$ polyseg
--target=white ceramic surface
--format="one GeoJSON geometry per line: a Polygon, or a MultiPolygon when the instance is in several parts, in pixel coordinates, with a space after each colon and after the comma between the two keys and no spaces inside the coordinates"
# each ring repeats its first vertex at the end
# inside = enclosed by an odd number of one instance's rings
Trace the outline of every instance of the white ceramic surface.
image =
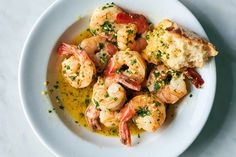
{"type": "MultiPolygon", "coordinates": [[[[60,119],[56,114],[48,114],[47,110],[52,107],[50,101],[40,94],[45,88],[43,84],[46,78],[48,62],[52,51],[58,39],[69,26],[76,22],[78,16],[82,17],[88,17],[94,8],[100,4],[108,2],[109,1],[86,1],[89,3],[82,3],[82,0],[72,0],[68,1],[57,1],[43,14],[35,25],[30,35],[25,44],[21,58],[19,74],[19,82],[20,94],[25,114],[36,134],[49,149],[61,156],[73,156],[77,155],[88,156],[92,156],[100,154],[107,156],[132,156],[141,156],[145,155],[152,156],[158,155],[163,156],[175,156],[181,154],[192,142],[196,137],[205,123],[210,111],[214,97],[216,80],[215,77],[215,64],[213,60],[199,71],[205,81],[205,85],[203,89],[199,90],[192,88],[193,98],[187,97],[183,100],[178,108],[176,117],[170,125],[164,127],[155,134],[148,134],[142,135],[140,144],[132,148],[127,148],[121,145],[117,139],[100,136],[87,132],[81,135],[73,133],[60,119]],[[91,138],[85,140],[88,134],[91,138]]],[[[151,1],[147,4],[144,0],[134,3],[134,0],[124,1],[126,0],[114,1],[122,7],[126,9],[145,14],[151,21],[155,23],[165,17],[167,17],[179,23],[205,37],[207,36],[198,22],[188,10],[177,1],[169,1],[161,2],[151,1]]]]}

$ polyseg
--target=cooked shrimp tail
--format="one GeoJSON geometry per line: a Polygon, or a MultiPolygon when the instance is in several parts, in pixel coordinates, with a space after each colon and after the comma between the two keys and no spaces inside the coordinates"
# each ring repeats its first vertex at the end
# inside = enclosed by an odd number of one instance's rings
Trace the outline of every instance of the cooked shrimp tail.
{"type": "Polygon", "coordinates": [[[124,24],[132,23],[137,25],[138,31],[138,33],[143,33],[148,30],[149,30],[149,25],[147,20],[144,15],[131,13],[119,12],[121,13],[117,14],[116,21],[117,23],[124,24]]]}
{"type": "Polygon", "coordinates": [[[130,131],[129,131],[127,122],[120,122],[119,125],[119,134],[121,143],[125,144],[123,145],[131,146],[131,140],[130,131]]]}
{"type": "Polygon", "coordinates": [[[121,122],[119,124],[119,134],[121,142],[125,145],[131,146],[131,138],[130,133],[127,122],[128,121],[135,115],[135,111],[132,106],[131,106],[127,104],[121,111],[120,114],[120,120],[121,122]]]}
{"type": "Polygon", "coordinates": [[[100,111],[94,106],[96,105],[92,105],[88,106],[88,107],[85,112],[86,118],[87,123],[92,130],[94,131],[101,130],[101,128],[99,120],[100,111]]]}
{"type": "Polygon", "coordinates": [[[75,45],[71,45],[64,43],[62,43],[58,48],[57,52],[58,52],[59,55],[72,55],[76,52],[77,48],[75,45]]]}
{"type": "Polygon", "coordinates": [[[131,144],[131,139],[129,130],[127,122],[132,119],[138,127],[150,132],[154,132],[161,127],[165,120],[166,116],[166,114],[165,105],[159,100],[155,97],[152,95],[148,96],[150,95],[142,94],[144,95],[140,95],[136,96],[129,101],[121,111],[120,114],[119,133],[122,144],[129,145],[131,144]]]}
{"type": "Polygon", "coordinates": [[[193,85],[197,88],[201,88],[204,83],[204,81],[201,76],[196,70],[192,68],[188,68],[188,69],[184,71],[185,76],[189,79],[190,79],[193,85]]]}
{"type": "Polygon", "coordinates": [[[137,91],[140,91],[141,89],[141,84],[139,84],[135,81],[128,79],[130,78],[124,75],[117,75],[116,78],[116,80],[122,84],[130,89],[137,91]]]}

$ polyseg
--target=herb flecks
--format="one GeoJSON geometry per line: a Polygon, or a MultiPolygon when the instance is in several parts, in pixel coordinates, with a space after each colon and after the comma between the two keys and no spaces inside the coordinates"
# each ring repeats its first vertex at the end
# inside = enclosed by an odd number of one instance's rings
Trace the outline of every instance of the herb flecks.
{"type": "Polygon", "coordinates": [[[111,32],[115,31],[114,30],[112,25],[109,21],[105,21],[103,24],[102,26],[101,24],[102,30],[102,31],[106,33],[111,32]]]}
{"type": "Polygon", "coordinates": [[[113,100],[116,101],[119,99],[116,97],[112,97],[113,100]]]}
{"type": "Polygon", "coordinates": [[[133,65],[137,63],[137,61],[138,60],[134,59],[132,60],[131,61],[131,65],[133,65]]]}
{"type": "Polygon", "coordinates": [[[153,87],[154,92],[156,92],[160,89],[161,85],[161,83],[160,82],[156,82],[154,85],[154,89],[153,87]]]}
{"type": "Polygon", "coordinates": [[[149,108],[145,107],[144,108],[140,106],[139,105],[139,110],[136,112],[138,116],[144,117],[147,116],[151,115],[151,112],[147,109],[149,108]]]}
{"type": "Polygon", "coordinates": [[[98,100],[97,102],[94,98],[93,100],[96,107],[97,109],[99,106],[98,100]]]}
{"type": "Polygon", "coordinates": [[[157,107],[161,105],[158,101],[153,101],[153,102],[155,105],[157,107]]]}
{"type": "Polygon", "coordinates": [[[102,7],[102,10],[108,9],[109,8],[114,7],[114,3],[112,2],[111,4],[107,3],[106,5],[102,7]]]}
{"type": "Polygon", "coordinates": [[[104,48],[104,44],[103,43],[99,43],[98,46],[100,50],[104,48]]]}

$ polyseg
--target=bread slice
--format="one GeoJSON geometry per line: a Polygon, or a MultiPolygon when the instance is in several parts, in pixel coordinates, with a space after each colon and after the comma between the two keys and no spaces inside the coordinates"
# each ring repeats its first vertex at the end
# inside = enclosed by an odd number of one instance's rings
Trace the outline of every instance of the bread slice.
{"type": "Polygon", "coordinates": [[[161,61],[167,66],[172,69],[177,70],[181,70],[187,68],[203,67],[206,62],[207,62],[208,58],[212,56],[216,56],[218,53],[215,48],[213,44],[204,39],[195,33],[173,22],[168,19],[165,19],[156,26],[153,31],[148,33],[146,37],[148,44],[146,48],[143,53],[143,57],[148,61],[152,63],[157,64],[161,61]]]}

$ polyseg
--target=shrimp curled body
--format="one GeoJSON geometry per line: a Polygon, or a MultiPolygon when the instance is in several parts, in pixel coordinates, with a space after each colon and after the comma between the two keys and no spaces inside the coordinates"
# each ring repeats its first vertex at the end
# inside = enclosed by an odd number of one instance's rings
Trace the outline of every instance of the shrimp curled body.
{"type": "Polygon", "coordinates": [[[116,79],[121,83],[129,88],[134,90],[139,91],[141,87],[141,83],[144,81],[146,73],[146,65],[143,59],[139,53],[135,51],[125,50],[127,51],[119,51],[111,58],[105,71],[105,75],[116,75],[116,79]],[[124,67],[126,67],[126,69],[121,69],[124,67]]]}
{"type": "Polygon", "coordinates": [[[66,55],[72,55],[68,58],[65,58],[62,63],[62,69],[63,75],[67,81],[72,87],[77,88],[82,88],[86,87],[92,82],[93,78],[93,77],[96,72],[95,66],[91,59],[90,59],[85,51],[80,51],[82,50],[77,49],[75,45],[71,45],[63,43],[59,48],[58,51],[58,53],[66,55]]]}
{"type": "Polygon", "coordinates": [[[154,132],[161,127],[165,120],[166,116],[166,114],[165,105],[159,100],[154,96],[150,96],[146,94],[142,94],[144,95],[140,95],[136,96],[129,101],[121,111],[120,115],[119,132],[120,138],[122,143],[126,145],[131,145],[131,139],[129,131],[127,122],[131,119],[133,119],[137,126],[149,132],[154,132]]]}

